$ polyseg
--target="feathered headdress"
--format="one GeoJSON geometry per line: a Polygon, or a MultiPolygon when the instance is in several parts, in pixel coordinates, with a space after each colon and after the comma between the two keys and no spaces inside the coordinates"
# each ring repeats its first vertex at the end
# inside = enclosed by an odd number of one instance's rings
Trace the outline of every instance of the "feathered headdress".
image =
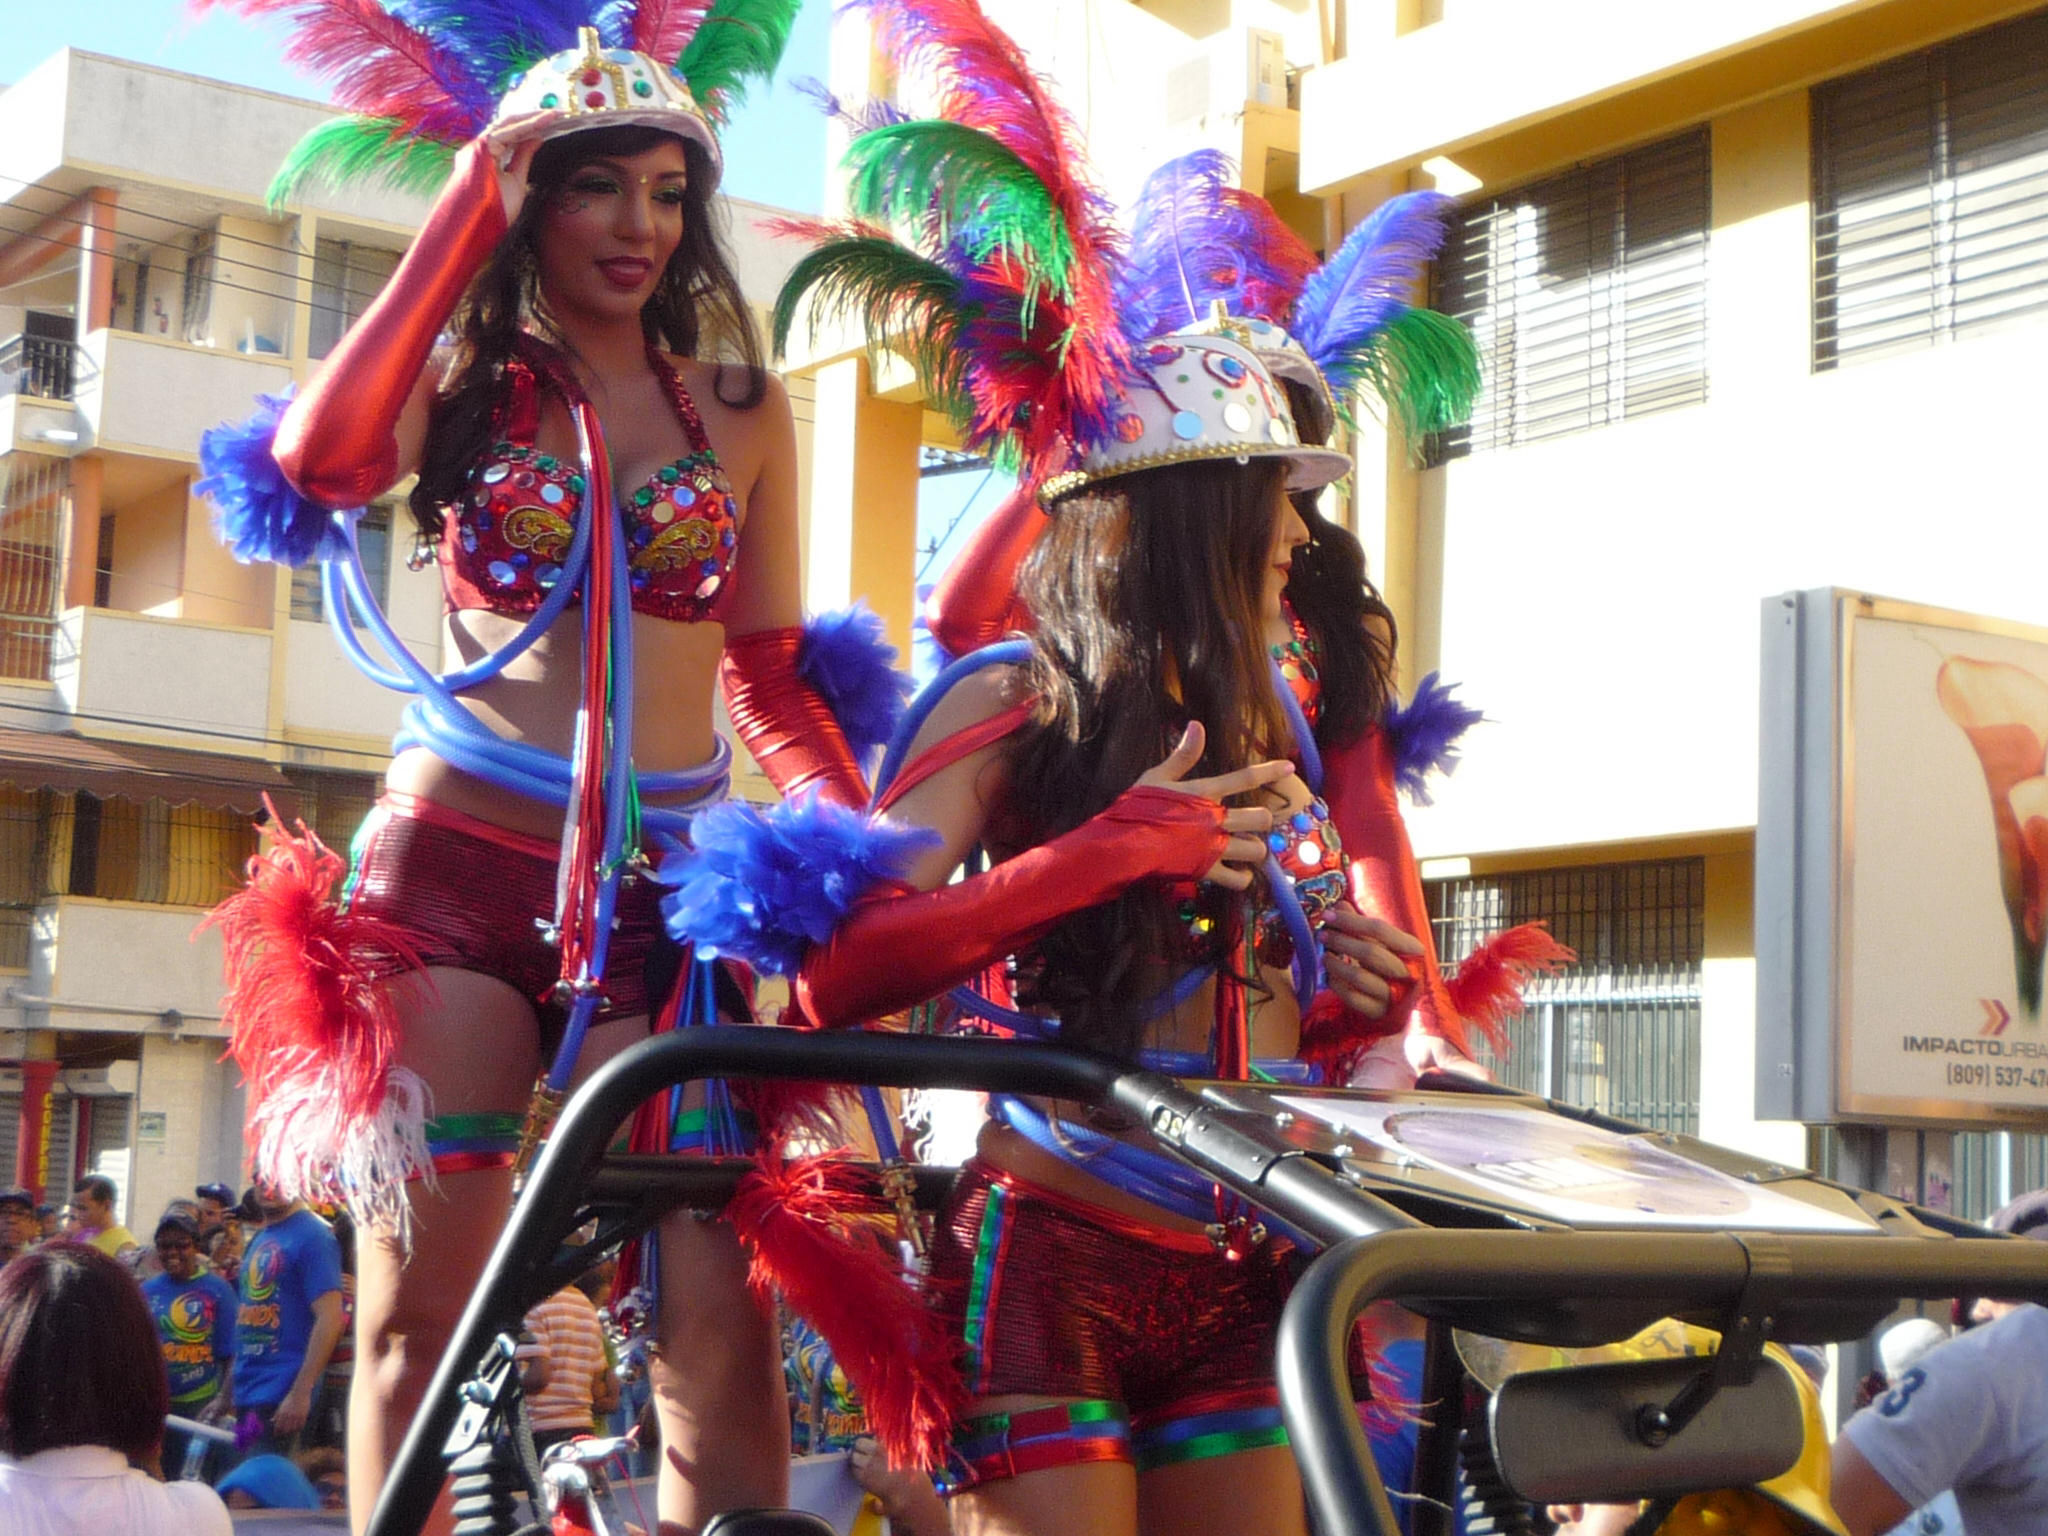
{"type": "Polygon", "coordinates": [[[1467,418],[1481,388],[1477,351],[1468,333],[1453,319],[1410,303],[1407,297],[1444,240],[1456,205],[1441,193],[1423,192],[1392,197],[1352,230],[1329,261],[1322,264],[1265,200],[1233,186],[1235,167],[1226,155],[1204,150],[1173,160],[1148,177],[1134,214],[1129,260],[1118,281],[1119,309],[1127,334],[1135,341],[1166,330],[1215,324],[1259,353],[1275,372],[1327,390],[1336,414],[1355,426],[1350,403],[1360,388],[1369,388],[1412,440],[1448,428],[1467,418]]]}
{"type": "Polygon", "coordinates": [[[937,117],[910,121],[866,108],[839,110],[861,128],[847,152],[849,220],[781,221],[772,228],[813,242],[777,298],[775,344],[783,350],[801,308],[814,328],[831,318],[857,317],[871,341],[900,349],[918,370],[934,403],[952,417],[966,444],[1030,481],[1070,468],[1079,445],[1109,435],[1130,352],[1116,317],[1116,281],[1124,243],[1110,204],[1088,177],[1076,126],[1014,43],[969,0],[852,0],[875,23],[878,47],[904,64],[927,66],[938,91],[937,117]]]}
{"type": "Polygon", "coordinates": [[[718,157],[713,125],[723,123],[751,81],[773,75],[802,0],[190,0],[198,11],[217,5],[253,18],[285,18],[293,29],[284,54],[289,62],[329,82],[335,104],[350,114],[318,125],[292,150],[268,190],[273,206],[290,199],[311,182],[339,185],[372,178],[406,190],[430,193],[446,179],[456,150],[508,111],[559,110],[582,119],[571,126],[648,121],[675,124],[718,157]]]}

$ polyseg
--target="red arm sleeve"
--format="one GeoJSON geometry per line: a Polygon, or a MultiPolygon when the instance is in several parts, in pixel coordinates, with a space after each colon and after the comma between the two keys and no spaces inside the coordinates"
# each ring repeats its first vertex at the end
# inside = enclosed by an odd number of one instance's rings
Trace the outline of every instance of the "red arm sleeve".
{"type": "Polygon", "coordinates": [[[1385,735],[1376,725],[1346,747],[1324,749],[1325,797],[1348,859],[1352,901],[1363,914],[1388,922],[1419,940],[1424,953],[1409,960],[1412,981],[1396,986],[1388,1014],[1373,1021],[1346,1010],[1347,1034],[1364,1041],[1403,1030],[1411,1015],[1423,1030],[1468,1051],[1465,1027],[1449,998],[1441,975],[1419,873],[1397,798],[1392,751],[1385,735]]]}
{"type": "Polygon", "coordinates": [[[866,808],[870,790],[840,726],[823,697],[797,670],[803,635],[797,626],[757,631],[728,638],[720,674],[723,697],[735,731],[768,778],[786,799],[814,786],[827,799],[855,809],[866,808]]]}
{"type": "Polygon", "coordinates": [[[923,893],[901,887],[893,894],[875,896],[855,909],[827,942],[812,949],[797,980],[796,999],[808,1022],[829,1027],[857,1025],[928,999],[1035,941],[1068,915],[1112,899],[1138,880],[1199,880],[1218,861],[1227,843],[1222,804],[1154,785],[1129,790],[1098,815],[1072,831],[966,880],[923,893]]]}
{"type": "Polygon", "coordinates": [[[1014,630],[1028,629],[1032,622],[1016,596],[1017,574],[1049,521],[1037,503],[1034,486],[1019,486],[976,530],[965,549],[951,563],[925,602],[925,616],[929,631],[948,654],[957,658],[997,641],[1014,630]]]}
{"type": "Polygon", "coordinates": [[[335,508],[362,505],[398,481],[396,427],[440,332],[468,286],[508,228],[491,153],[480,143],[471,143],[457,157],[453,174],[383,291],[332,352],[316,378],[294,401],[280,424],[273,452],[290,483],[310,500],[335,508]]]}

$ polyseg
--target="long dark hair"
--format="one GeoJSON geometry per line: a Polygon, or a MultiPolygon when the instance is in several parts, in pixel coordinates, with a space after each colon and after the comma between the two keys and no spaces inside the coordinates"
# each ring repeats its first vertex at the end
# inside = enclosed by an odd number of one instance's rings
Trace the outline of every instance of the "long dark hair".
{"type": "MultiPolygon", "coordinates": [[[[1334,746],[1346,745],[1381,718],[1394,693],[1396,625],[1392,612],[1368,577],[1363,547],[1352,533],[1322,516],[1316,507],[1318,492],[1295,493],[1293,503],[1310,533],[1310,542],[1293,552],[1287,595],[1296,613],[1320,643],[1321,715],[1315,732],[1320,742],[1334,746]]],[[[1324,442],[1332,424],[1329,410],[1316,393],[1294,379],[1283,379],[1288,399],[1305,441],[1324,442]]]]}
{"type": "Polygon", "coordinates": [[[55,1243],[16,1258],[0,1269],[0,1452],[18,1459],[65,1446],[108,1446],[141,1464],[159,1447],[169,1404],[168,1380],[157,1330],[137,1282],[119,1262],[84,1244],[55,1243]]]}
{"type": "MultiPolygon", "coordinates": [[[[1208,461],[1144,471],[1063,500],[1022,574],[1023,593],[1038,622],[1027,672],[1039,707],[1014,760],[1012,799],[1026,823],[1051,838],[1100,812],[1166,755],[1189,720],[1201,720],[1207,734],[1204,755],[1193,777],[1228,772],[1284,750],[1289,734],[1270,682],[1261,601],[1274,533],[1273,497],[1284,470],[1277,460],[1261,459],[1246,465],[1208,461]]],[[[1176,919],[1161,888],[1148,883],[1065,921],[1039,946],[1043,964],[1029,979],[1029,1000],[1060,1012],[1062,1039],[1130,1057],[1140,1042],[1141,965],[1170,955],[1176,919]]]]}
{"type": "MultiPolygon", "coordinates": [[[[630,158],[674,137],[650,126],[582,130],[547,142],[534,155],[521,212],[465,296],[452,321],[458,344],[454,372],[435,403],[410,507],[424,537],[439,538],[446,506],[458,499],[473,468],[492,440],[495,413],[502,398],[502,372],[525,328],[567,350],[569,345],[542,299],[535,242],[541,220],[573,173],[597,158],[630,158]]],[[[701,350],[721,363],[716,387],[722,403],[748,410],[765,396],[766,378],[760,341],[723,242],[724,205],[713,200],[711,162],[701,144],[682,139],[687,165],[681,241],[641,314],[647,341],[678,355],[699,356],[701,350]],[[736,397],[725,394],[727,371],[742,374],[746,386],[736,397]]]]}

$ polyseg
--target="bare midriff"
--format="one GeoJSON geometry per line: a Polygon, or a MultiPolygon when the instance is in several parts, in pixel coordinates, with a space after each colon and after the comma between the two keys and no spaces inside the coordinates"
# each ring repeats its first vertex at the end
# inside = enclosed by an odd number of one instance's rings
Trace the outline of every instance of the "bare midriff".
{"type": "MultiPolygon", "coordinates": [[[[1205,1225],[1168,1212],[1115,1187],[992,1120],[981,1131],[976,1149],[986,1163],[1041,1187],[1171,1230],[1201,1232],[1205,1225]]],[[[1251,998],[1251,1042],[1254,1059],[1291,1058],[1299,1041],[1299,1015],[1288,970],[1263,966],[1261,976],[1267,996],[1251,998]]],[[[1149,1047],[1175,1051],[1206,1052],[1213,1020],[1214,981],[1192,994],[1178,1009],[1155,1020],[1146,1038],[1149,1047]]],[[[1152,1145],[1143,1130],[1103,1122],[1082,1104],[1033,1099],[1032,1103],[1055,1120],[1107,1134],[1139,1146],[1152,1145]]],[[[1156,979],[1161,990],[1172,981],[1174,973],[1159,967],[1156,979]]]]}
{"type": "MultiPolygon", "coordinates": [[[[710,761],[714,751],[713,702],[725,628],[716,622],[680,623],[635,613],[631,632],[634,655],[633,760],[640,774],[683,770],[710,761]]],[[[581,693],[582,610],[573,606],[527,651],[497,677],[461,695],[478,719],[506,740],[526,742],[565,757],[570,752],[581,693]]],[[[425,748],[412,748],[395,757],[386,776],[391,789],[414,794],[506,828],[545,838],[560,834],[564,811],[495,786],[456,768],[425,748]]],[[[470,609],[449,614],[444,621],[444,655],[464,665],[509,641],[523,625],[520,617],[470,609]]]]}

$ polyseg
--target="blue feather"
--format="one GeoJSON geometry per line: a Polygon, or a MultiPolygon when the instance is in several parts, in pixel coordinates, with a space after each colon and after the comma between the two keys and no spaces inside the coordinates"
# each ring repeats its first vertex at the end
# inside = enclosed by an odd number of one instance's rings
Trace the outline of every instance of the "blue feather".
{"type": "Polygon", "coordinates": [[[1406,707],[1391,700],[1381,723],[1394,756],[1396,784],[1416,805],[1428,805],[1427,778],[1431,772],[1452,773],[1459,758],[1456,744],[1465,731],[1484,718],[1482,711],[1457,702],[1452,696],[1455,685],[1442,685],[1434,671],[1422,679],[1406,707]]]}
{"type": "Polygon", "coordinates": [[[577,46],[579,26],[598,25],[607,46],[624,46],[623,28],[628,19],[619,8],[604,5],[595,16],[590,0],[391,0],[388,9],[402,20],[430,36],[461,58],[494,96],[509,88],[511,79],[527,70],[536,61],[577,46]]]}
{"type": "Polygon", "coordinates": [[[1236,164],[1219,150],[1199,150],[1162,165],[1148,177],[1133,214],[1128,258],[1116,281],[1120,323],[1127,338],[1136,343],[1205,320],[1217,300],[1234,316],[1282,322],[1315,262],[1312,252],[1280,219],[1267,203],[1235,186],[1236,164]]]}
{"type": "Polygon", "coordinates": [[[655,878],[670,889],[660,903],[669,933],[704,957],[727,954],[769,973],[794,976],[809,946],[826,941],[859,899],[880,882],[899,879],[916,855],[940,842],[937,833],[870,817],[812,794],[762,809],[744,802],[727,802],[700,814],[692,824],[690,849],[672,845],[655,878]]]}
{"type": "Polygon", "coordinates": [[[849,102],[836,94],[823,82],[814,77],[800,76],[791,78],[789,83],[801,94],[808,98],[829,118],[842,122],[856,135],[881,127],[911,121],[910,114],[894,102],[878,97],[849,102]]]}
{"type": "Polygon", "coordinates": [[[202,475],[192,489],[213,502],[215,534],[240,563],[270,562],[299,567],[319,555],[332,525],[327,510],[304,497],[287,481],[271,450],[280,420],[291,399],[290,387],[282,396],[259,395],[257,412],[243,422],[218,425],[202,434],[198,454],[202,475]]]}
{"type": "Polygon", "coordinates": [[[1409,293],[1424,268],[1440,249],[1455,213],[1454,201],[1440,193],[1421,192],[1393,197],[1352,230],[1333,257],[1307,281],[1294,308],[1289,330],[1315,362],[1325,368],[1409,307],[1409,293]]]}
{"type": "Polygon", "coordinates": [[[847,608],[811,617],[806,621],[798,661],[798,673],[815,687],[839,722],[857,758],[863,760],[892,737],[913,686],[911,676],[895,668],[900,653],[887,641],[884,621],[862,601],[847,608]]]}

